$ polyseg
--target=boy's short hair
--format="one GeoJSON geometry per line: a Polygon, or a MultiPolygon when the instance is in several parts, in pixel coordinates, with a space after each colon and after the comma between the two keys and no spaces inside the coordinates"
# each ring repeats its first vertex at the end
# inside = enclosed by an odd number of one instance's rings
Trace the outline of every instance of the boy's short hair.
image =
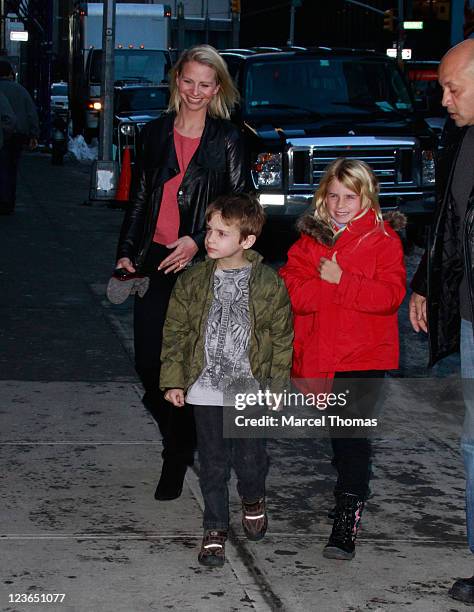
{"type": "Polygon", "coordinates": [[[222,219],[227,223],[237,222],[239,225],[241,240],[245,239],[250,235],[255,235],[257,238],[261,233],[265,220],[265,214],[261,205],[256,197],[245,193],[226,195],[220,196],[208,206],[205,217],[207,222],[209,222],[213,214],[217,212],[221,214],[222,219]]]}

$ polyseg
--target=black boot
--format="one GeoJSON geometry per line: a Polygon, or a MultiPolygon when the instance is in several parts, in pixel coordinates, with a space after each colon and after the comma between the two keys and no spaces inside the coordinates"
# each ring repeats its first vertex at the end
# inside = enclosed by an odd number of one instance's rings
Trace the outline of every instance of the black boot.
{"type": "Polygon", "coordinates": [[[474,604],[474,575],[473,577],[464,579],[459,579],[455,581],[453,585],[449,591],[449,595],[454,599],[467,603],[474,604]]]}
{"type": "Polygon", "coordinates": [[[156,500],[164,501],[176,499],[180,497],[182,490],[187,467],[186,463],[165,459],[163,464],[161,476],[154,496],[156,500]]]}
{"type": "Polygon", "coordinates": [[[355,555],[355,542],[364,505],[362,499],[355,495],[348,493],[342,493],[337,496],[336,512],[331,535],[322,555],[328,558],[346,560],[351,560],[355,555]]]}
{"type": "MultiPolygon", "coordinates": [[[[329,509],[327,513],[327,517],[328,521],[332,524],[332,523],[336,517],[337,511],[337,499],[339,494],[341,493],[340,488],[338,490],[339,482],[339,478],[338,481],[334,489],[334,495],[336,502],[334,506],[329,509]]],[[[367,494],[363,501],[365,501],[371,497],[373,495],[369,487],[367,489],[367,494]]]]}

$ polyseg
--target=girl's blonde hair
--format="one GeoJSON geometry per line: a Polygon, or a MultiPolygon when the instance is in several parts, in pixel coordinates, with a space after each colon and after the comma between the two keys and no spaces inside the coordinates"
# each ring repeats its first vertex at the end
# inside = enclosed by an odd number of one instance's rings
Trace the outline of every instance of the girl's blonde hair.
{"type": "Polygon", "coordinates": [[[368,209],[373,209],[379,224],[383,223],[382,214],[378,198],[379,190],[379,183],[372,170],[365,162],[356,159],[338,158],[327,167],[313,198],[313,204],[315,208],[314,217],[332,226],[331,219],[327,209],[326,202],[330,183],[335,179],[341,183],[347,188],[361,197],[361,214],[365,213],[368,209]]]}
{"type": "Polygon", "coordinates": [[[226,64],[224,60],[212,46],[208,45],[199,45],[184,51],[170,72],[170,99],[167,112],[179,112],[181,101],[178,90],[177,79],[181,74],[186,63],[193,61],[203,64],[212,68],[215,72],[217,84],[220,86],[217,93],[210,102],[208,108],[209,115],[215,118],[222,118],[229,119],[232,110],[239,98],[239,94],[230,75],[226,64]]]}

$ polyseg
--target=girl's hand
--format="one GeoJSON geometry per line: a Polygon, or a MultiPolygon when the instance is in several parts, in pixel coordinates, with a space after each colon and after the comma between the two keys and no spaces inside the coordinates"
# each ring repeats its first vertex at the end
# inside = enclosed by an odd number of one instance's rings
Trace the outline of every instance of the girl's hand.
{"type": "Polygon", "coordinates": [[[136,271],[130,259],[126,257],[123,257],[117,261],[115,268],[120,269],[124,268],[128,272],[133,273],[136,271]]]}
{"type": "Polygon", "coordinates": [[[185,401],[184,400],[184,390],[177,388],[167,390],[164,396],[165,399],[170,402],[176,407],[180,407],[184,406],[185,401]]]}
{"type": "Polygon", "coordinates": [[[318,271],[321,279],[328,282],[332,284],[339,284],[342,274],[342,270],[337,261],[335,252],[331,260],[321,256],[320,262],[318,267],[318,271]]]}
{"type": "Polygon", "coordinates": [[[198,250],[198,247],[194,241],[190,236],[184,236],[172,243],[165,246],[169,249],[174,249],[172,253],[162,261],[158,267],[158,270],[163,270],[165,274],[172,272],[176,273],[185,267],[192,259],[198,250]]]}

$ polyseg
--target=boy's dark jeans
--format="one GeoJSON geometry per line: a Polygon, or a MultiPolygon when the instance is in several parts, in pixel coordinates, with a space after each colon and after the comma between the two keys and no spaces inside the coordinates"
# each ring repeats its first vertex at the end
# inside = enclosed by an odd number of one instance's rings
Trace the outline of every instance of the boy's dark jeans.
{"type": "Polygon", "coordinates": [[[265,481],[268,470],[268,459],[266,451],[266,440],[251,438],[223,438],[223,410],[231,410],[231,407],[211,406],[200,406],[194,405],[194,410],[200,471],[200,484],[205,506],[204,511],[203,525],[205,530],[227,530],[229,523],[229,504],[228,483],[232,466],[237,476],[237,489],[240,497],[247,501],[256,501],[265,496],[265,481]]]}

